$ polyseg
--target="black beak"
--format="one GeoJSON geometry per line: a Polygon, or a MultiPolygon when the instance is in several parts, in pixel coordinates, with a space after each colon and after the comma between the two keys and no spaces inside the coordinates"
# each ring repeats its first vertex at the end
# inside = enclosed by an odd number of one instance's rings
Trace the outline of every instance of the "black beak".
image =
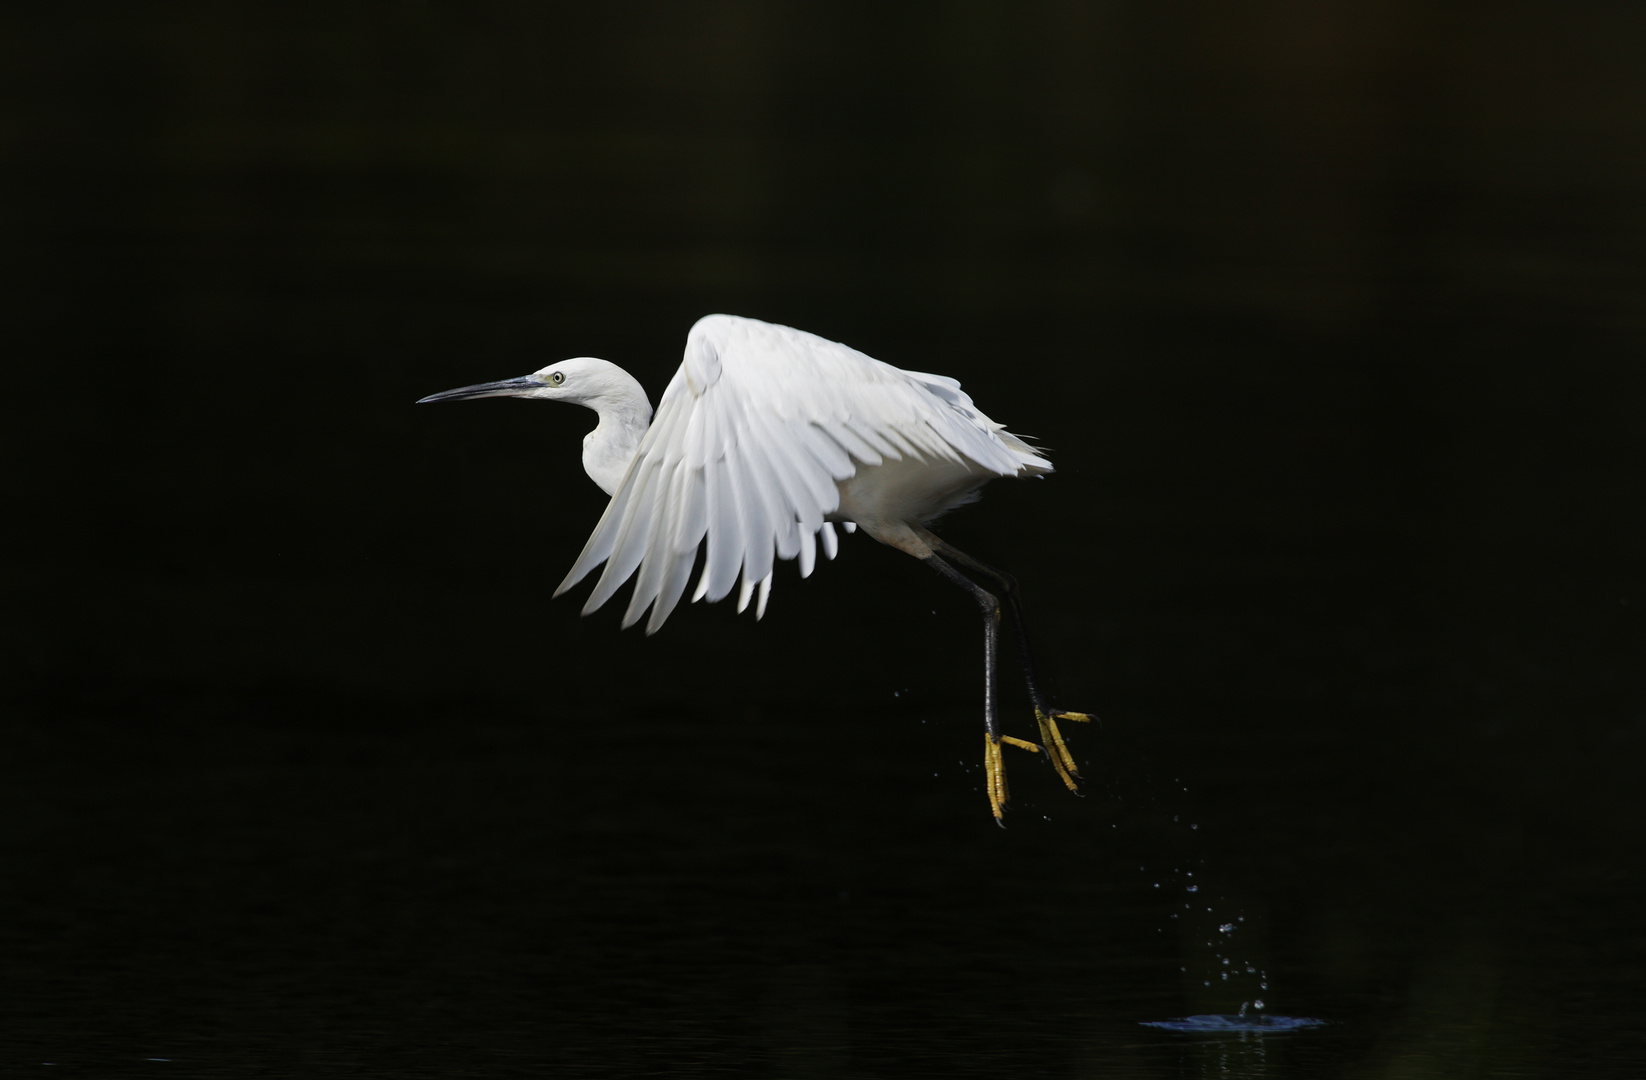
{"type": "Polygon", "coordinates": [[[522,396],[543,388],[544,384],[533,376],[525,376],[517,378],[468,386],[433,394],[418,400],[417,404],[497,396],[522,396]]]}

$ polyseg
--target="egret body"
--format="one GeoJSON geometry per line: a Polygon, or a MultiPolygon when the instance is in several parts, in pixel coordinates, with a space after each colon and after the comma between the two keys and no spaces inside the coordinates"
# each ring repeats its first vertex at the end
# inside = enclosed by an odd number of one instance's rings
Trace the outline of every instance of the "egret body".
{"type": "Polygon", "coordinates": [[[646,633],[659,630],[683,596],[702,548],[702,567],[691,599],[721,600],[738,584],[740,612],[756,594],[756,617],[766,610],[775,560],[797,559],[802,578],[813,572],[819,547],[831,560],[837,552],[836,522],[917,557],[972,595],[983,610],[985,627],[985,775],[992,811],[1000,821],[1007,797],[1001,745],[1045,752],[1064,784],[1076,792],[1078,772],[1056,723],[1090,717],[1048,707],[1032,669],[1016,580],[948,545],[924,526],[941,514],[975,499],[982,485],[998,477],[1034,477],[1053,471],[1044,455],[983,414],[952,378],[903,370],[812,334],[747,318],[712,314],[697,321],[688,335],[684,361],[663,393],[655,416],[642,385],[616,365],[589,356],[561,361],[522,377],[460,388],[423,398],[419,403],[498,396],[571,402],[595,411],[598,423],[583,441],[583,464],[590,478],[613,498],[555,596],[606,564],[582,610],[595,611],[633,576],[636,582],[622,625],[631,626],[650,608],[646,633]],[[1043,745],[1001,734],[996,708],[998,632],[1003,611],[1013,626],[1043,745]]]}

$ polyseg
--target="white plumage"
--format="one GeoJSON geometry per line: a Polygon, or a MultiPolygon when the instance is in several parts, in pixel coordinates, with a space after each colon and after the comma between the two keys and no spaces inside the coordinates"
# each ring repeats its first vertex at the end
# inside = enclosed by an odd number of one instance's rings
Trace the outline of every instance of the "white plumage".
{"type": "Polygon", "coordinates": [[[776,560],[798,559],[801,576],[811,575],[819,547],[828,559],[837,554],[836,522],[914,555],[971,593],[985,611],[987,765],[991,801],[998,819],[1006,796],[998,749],[1003,742],[1038,751],[1039,746],[999,734],[992,703],[1000,601],[955,567],[994,581],[1007,596],[1042,734],[1059,775],[1074,790],[1074,764],[1057,732],[1055,718],[1087,719],[1046,707],[1029,664],[1014,580],[954,549],[923,528],[926,522],[975,498],[980,486],[997,477],[1029,477],[1053,470],[1046,457],[982,413],[954,379],[900,369],[810,333],[746,318],[710,314],[691,327],[682,362],[654,413],[641,385],[619,367],[589,356],[560,361],[527,376],[434,394],[424,402],[493,396],[516,396],[579,403],[597,412],[598,424],[584,439],[584,469],[612,498],[556,596],[605,564],[582,611],[599,609],[632,576],[635,585],[622,624],[633,625],[650,608],[647,634],[660,628],[682,599],[701,551],[703,563],[692,598],[718,601],[739,584],[739,611],[758,593],[756,615],[764,614],[776,560]]]}

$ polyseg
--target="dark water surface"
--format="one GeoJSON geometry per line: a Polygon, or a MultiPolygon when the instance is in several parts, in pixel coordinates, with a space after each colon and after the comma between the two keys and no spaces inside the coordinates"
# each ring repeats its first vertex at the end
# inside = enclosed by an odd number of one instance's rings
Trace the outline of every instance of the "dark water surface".
{"type": "MultiPolygon", "coordinates": [[[[1646,274],[1646,7],[1378,3],[739,4],[708,1],[627,5],[129,5],[0,16],[0,228],[5,239],[7,538],[0,625],[0,1075],[1635,1077],[1646,1075],[1646,818],[1640,555],[1646,274]],[[582,411],[498,400],[414,409],[422,395],[593,353],[662,389],[693,319],[719,310],[801,326],[906,367],[956,375],[988,413],[1047,444],[1059,471],[1044,482],[998,485],[942,525],[947,539],[1019,575],[1055,698],[1102,721],[1068,731],[1088,784],[1077,800],[1029,755],[1015,754],[1009,829],[993,826],[980,787],[978,643],[972,601],[899,554],[856,536],[806,583],[782,571],[764,622],[696,605],[649,639],[550,596],[606,501],[577,467],[582,411]],[[1309,1029],[1187,1032],[1155,1025],[1246,1013],[1325,1022],[1309,1029]]],[[[1034,733],[1009,677],[1008,730],[1034,733]]]]}
{"type": "Polygon", "coordinates": [[[1190,724],[1159,717],[1080,733],[1094,797],[1073,801],[1047,772],[1015,761],[1018,804],[1008,831],[989,824],[966,729],[921,711],[684,713],[500,713],[473,706],[391,715],[372,704],[273,692],[232,702],[157,688],[143,700],[72,701],[9,753],[5,846],[18,873],[8,885],[8,1061],[135,1076],[146,1058],[167,1058],[169,1074],[527,1075],[551,1066],[575,1073],[803,1075],[1337,1075],[1561,1075],[1571,1061],[1623,1076],[1641,1051],[1639,1028],[1616,1013],[1640,994],[1634,972],[1612,963],[1640,949],[1639,868],[1626,865],[1616,822],[1513,792],[1467,782],[1462,762],[1445,762],[1415,796],[1393,779],[1375,793],[1334,791],[1360,741],[1341,733],[1301,751],[1230,734],[1189,738],[1190,724]],[[1143,1023],[1237,1009],[1260,996],[1271,1013],[1332,1022],[1287,1034],[1188,1036],[1143,1023]],[[1237,777],[1243,798],[1195,800],[1182,775],[1237,777]]]}

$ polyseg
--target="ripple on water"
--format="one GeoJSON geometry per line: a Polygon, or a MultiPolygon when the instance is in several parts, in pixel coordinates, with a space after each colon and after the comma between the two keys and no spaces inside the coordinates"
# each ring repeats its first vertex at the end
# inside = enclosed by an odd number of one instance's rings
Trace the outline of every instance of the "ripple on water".
{"type": "Polygon", "coordinates": [[[1330,1021],[1311,1018],[1277,1016],[1262,1014],[1253,1015],[1233,1014],[1199,1014],[1175,1019],[1142,1022],[1142,1025],[1184,1034],[1269,1033],[1276,1033],[1308,1029],[1328,1025],[1330,1021]]]}

